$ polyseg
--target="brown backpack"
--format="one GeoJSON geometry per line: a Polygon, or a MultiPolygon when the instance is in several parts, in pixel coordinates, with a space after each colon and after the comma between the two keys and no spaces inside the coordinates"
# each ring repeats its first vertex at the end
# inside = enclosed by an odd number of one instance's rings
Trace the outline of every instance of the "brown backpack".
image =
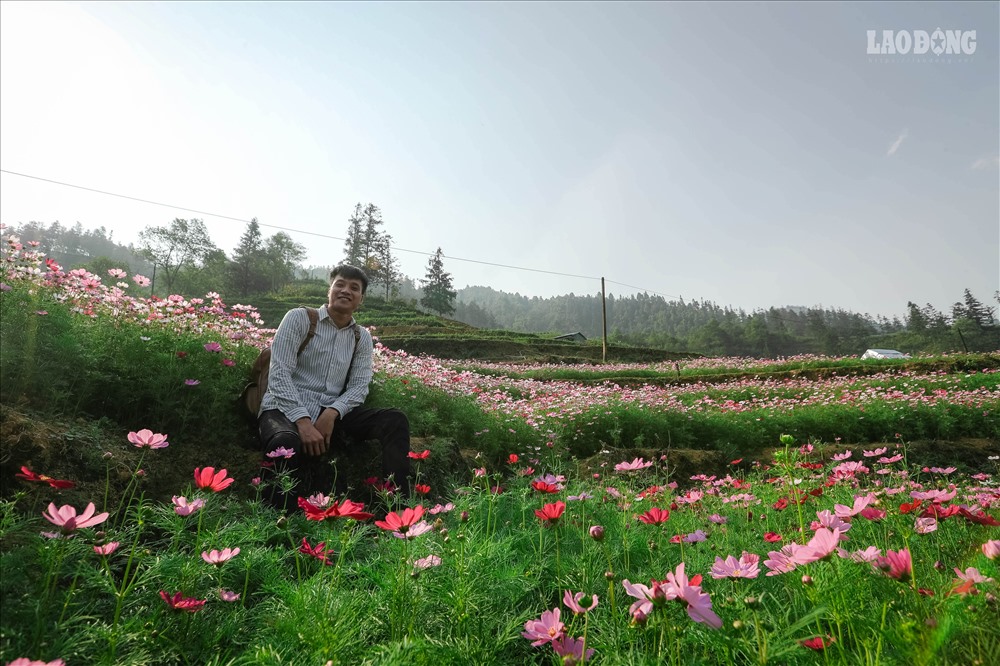
{"type": "MultiPolygon", "coordinates": [[[[269,370],[271,355],[271,347],[266,347],[259,354],[251,368],[250,381],[244,388],[239,398],[239,402],[243,405],[249,417],[256,420],[263,397],[268,388],[269,370]]],[[[309,329],[296,354],[300,356],[314,335],[318,321],[318,309],[303,306],[309,316],[309,329]]]]}

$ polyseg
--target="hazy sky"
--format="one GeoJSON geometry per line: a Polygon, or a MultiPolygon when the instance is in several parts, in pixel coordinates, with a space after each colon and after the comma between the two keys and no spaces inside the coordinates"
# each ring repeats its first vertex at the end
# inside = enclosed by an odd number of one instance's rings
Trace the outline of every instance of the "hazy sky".
{"type": "MultiPolygon", "coordinates": [[[[437,3],[70,3],[0,2],[0,168],[289,229],[308,249],[307,263],[329,265],[342,258],[347,219],[358,201],[379,205],[406,275],[423,278],[428,256],[440,245],[457,287],[477,284],[534,296],[598,293],[603,275],[611,293],[652,292],[744,308],[790,305],[837,307],[872,314],[903,314],[908,299],[948,311],[967,286],[984,302],[1000,287],[1000,74],[998,3],[437,3]],[[976,30],[974,54],[869,56],[866,30],[933,30],[976,30]],[[460,258],[581,276],[569,277],[483,265],[460,258]]],[[[0,179],[0,221],[12,226],[31,220],[109,228],[120,243],[136,242],[138,230],[180,217],[203,217],[217,245],[231,253],[246,225],[238,222],[118,199],[2,173],[0,179]]]]}

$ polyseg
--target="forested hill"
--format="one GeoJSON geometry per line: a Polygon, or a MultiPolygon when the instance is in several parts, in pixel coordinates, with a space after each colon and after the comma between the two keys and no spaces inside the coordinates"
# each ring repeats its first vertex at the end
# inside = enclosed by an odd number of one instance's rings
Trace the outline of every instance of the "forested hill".
{"type": "MultiPolygon", "coordinates": [[[[871,347],[897,348],[911,353],[938,351],[992,351],[1000,349],[1000,329],[993,317],[996,307],[986,307],[967,290],[953,306],[950,318],[928,304],[922,308],[909,302],[906,322],[836,309],[777,307],[749,313],[705,301],[666,300],[662,297],[639,294],[626,297],[608,296],[606,306],[609,337],[617,342],[713,355],[783,356],[801,353],[858,354],[871,347]]],[[[526,332],[581,332],[589,338],[601,337],[601,294],[578,296],[572,294],[548,298],[530,297],[503,292],[482,285],[458,289],[455,318],[472,325],[526,332]]]]}

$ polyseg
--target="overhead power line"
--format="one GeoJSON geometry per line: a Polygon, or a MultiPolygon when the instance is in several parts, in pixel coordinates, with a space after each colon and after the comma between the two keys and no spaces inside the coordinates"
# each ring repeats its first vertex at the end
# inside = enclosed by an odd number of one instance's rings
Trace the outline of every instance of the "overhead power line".
{"type": "MultiPolygon", "coordinates": [[[[4,169],[0,169],[0,172],[53,184],[157,206],[248,224],[251,220],[191,208],[108,191],[4,169]]],[[[470,263],[579,279],[600,280],[600,277],[571,274],[555,271],[531,268],[452,256],[441,253],[448,259],[470,263]]],[[[345,238],[331,235],[258,222],[258,226],[345,242],[345,238]]],[[[607,282],[664,297],[681,298],[677,296],[662,294],[655,291],[606,279],[607,282]]],[[[404,248],[396,246],[389,246],[394,250],[432,257],[435,253],[404,248]]]]}

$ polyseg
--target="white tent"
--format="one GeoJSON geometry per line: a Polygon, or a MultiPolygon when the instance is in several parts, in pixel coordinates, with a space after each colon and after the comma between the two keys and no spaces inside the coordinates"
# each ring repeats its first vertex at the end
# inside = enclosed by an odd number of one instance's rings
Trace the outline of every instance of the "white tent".
{"type": "Polygon", "coordinates": [[[895,350],[887,349],[867,349],[861,357],[863,359],[868,359],[872,358],[879,359],[907,359],[911,356],[895,350]]]}

